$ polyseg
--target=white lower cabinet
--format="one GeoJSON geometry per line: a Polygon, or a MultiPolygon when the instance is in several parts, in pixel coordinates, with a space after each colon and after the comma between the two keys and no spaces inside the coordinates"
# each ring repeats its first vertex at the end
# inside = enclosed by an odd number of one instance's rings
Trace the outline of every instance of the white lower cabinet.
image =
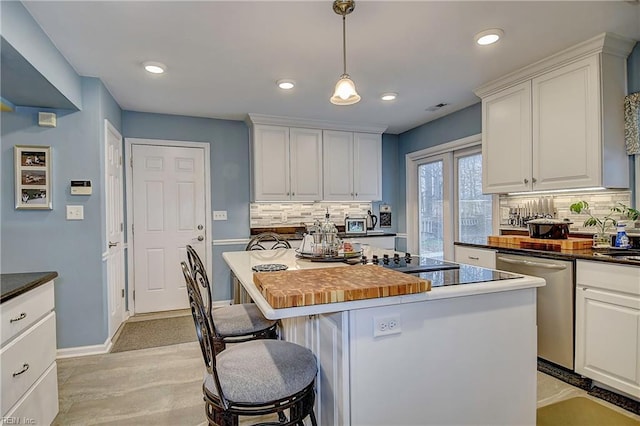
{"type": "Polygon", "coordinates": [[[636,398],[640,398],[640,268],[632,266],[610,264],[601,262],[577,261],[576,313],[576,345],[575,366],[576,372],[636,398]]]}
{"type": "Polygon", "coordinates": [[[58,391],[56,361],[56,318],[54,310],[54,295],[53,280],[4,303],[0,306],[3,336],[0,352],[1,378],[0,388],[2,393],[1,404],[3,423],[22,424],[51,424],[58,412],[58,391]]]}
{"type": "Polygon", "coordinates": [[[462,246],[454,245],[455,257],[455,262],[492,269],[496,269],[496,252],[493,250],[462,246]]]}

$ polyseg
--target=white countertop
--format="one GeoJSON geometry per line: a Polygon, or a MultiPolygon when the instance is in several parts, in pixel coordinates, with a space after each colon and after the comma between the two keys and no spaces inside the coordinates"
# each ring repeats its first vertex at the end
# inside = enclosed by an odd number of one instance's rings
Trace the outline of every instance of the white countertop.
{"type": "MultiPolygon", "coordinates": [[[[393,305],[480,294],[515,290],[527,288],[545,286],[545,281],[540,278],[528,276],[514,279],[439,287],[434,287],[428,292],[406,295],[368,299],[353,301],[277,309],[272,308],[253,283],[253,266],[272,263],[283,264],[291,270],[332,267],[349,267],[343,262],[313,262],[307,259],[297,258],[295,249],[277,249],[275,250],[237,251],[223,253],[223,258],[247,292],[267,319],[277,319],[382,306],[393,305]]],[[[375,249],[365,246],[365,254],[370,259],[372,254],[377,254],[381,257],[385,252],[391,255],[395,252],[389,250],[375,249]]]]}

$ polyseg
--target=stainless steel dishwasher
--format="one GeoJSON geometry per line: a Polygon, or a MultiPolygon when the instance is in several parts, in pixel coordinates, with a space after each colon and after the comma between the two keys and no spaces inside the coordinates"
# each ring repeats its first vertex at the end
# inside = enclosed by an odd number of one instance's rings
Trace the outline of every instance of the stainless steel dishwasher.
{"type": "Polygon", "coordinates": [[[574,274],[574,262],[536,257],[498,253],[496,257],[496,269],[544,278],[546,282],[546,286],[537,288],[537,309],[538,357],[574,371],[574,295],[575,291],[574,274]]]}

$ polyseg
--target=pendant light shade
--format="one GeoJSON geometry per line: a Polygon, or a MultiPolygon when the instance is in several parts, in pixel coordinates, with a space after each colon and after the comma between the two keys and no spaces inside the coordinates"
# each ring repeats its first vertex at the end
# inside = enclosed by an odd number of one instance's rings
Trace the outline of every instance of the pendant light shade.
{"type": "Polygon", "coordinates": [[[337,105],[351,105],[359,102],[361,98],[357,93],[354,82],[351,79],[346,70],[346,15],[353,11],[355,7],[355,0],[335,0],[333,4],[333,9],[335,13],[342,15],[343,21],[343,73],[336,84],[333,96],[329,99],[331,103],[337,105]]]}
{"type": "Polygon", "coordinates": [[[350,78],[349,74],[343,74],[340,79],[335,86],[335,90],[333,95],[330,99],[331,103],[338,105],[351,105],[359,102],[361,98],[358,94],[356,90],[354,82],[350,78]]]}

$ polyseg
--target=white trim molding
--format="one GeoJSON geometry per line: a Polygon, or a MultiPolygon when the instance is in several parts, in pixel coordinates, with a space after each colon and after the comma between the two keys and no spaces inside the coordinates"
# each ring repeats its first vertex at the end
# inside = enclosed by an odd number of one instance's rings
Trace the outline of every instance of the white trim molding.
{"type": "Polygon", "coordinates": [[[239,245],[247,245],[250,240],[250,238],[241,238],[237,239],[225,239],[213,240],[212,243],[213,246],[218,246],[239,245]]]}
{"type": "Polygon", "coordinates": [[[75,357],[93,355],[103,354],[107,353],[111,350],[112,344],[110,336],[103,344],[84,346],[67,348],[57,349],[57,353],[56,358],[59,359],[75,357]]]}
{"type": "Polygon", "coordinates": [[[386,126],[371,124],[356,125],[349,123],[310,119],[306,119],[290,117],[283,117],[261,114],[249,113],[245,121],[250,127],[256,124],[281,126],[330,130],[336,130],[356,132],[373,133],[381,134],[388,128],[386,126]]]}
{"type": "Polygon", "coordinates": [[[557,53],[534,63],[524,67],[483,85],[473,91],[478,97],[483,98],[490,94],[503,89],[533,78],[538,75],[591,55],[601,53],[622,57],[626,58],[632,50],[635,44],[634,40],[627,39],[612,33],[603,33],[599,35],[557,53]]]}

